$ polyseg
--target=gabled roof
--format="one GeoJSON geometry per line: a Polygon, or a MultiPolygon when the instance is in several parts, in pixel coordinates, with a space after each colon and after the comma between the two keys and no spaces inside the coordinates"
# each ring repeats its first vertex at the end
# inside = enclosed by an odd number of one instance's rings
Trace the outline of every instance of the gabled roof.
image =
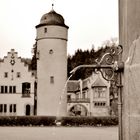
{"type": "Polygon", "coordinates": [[[11,49],[11,51],[6,54],[8,55],[3,57],[5,58],[1,59],[0,60],[1,63],[6,63],[4,62],[8,60],[9,63],[8,64],[10,63],[10,65],[14,65],[18,62],[16,61],[19,61],[24,64],[24,66],[28,67],[28,70],[31,71],[32,71],[31,67],[32,69],[31,65],[32,61],[30,58],[24,58],[18,57],[18,53],[13,49],[11,49]]]}
{"type": "Polygon", "coordinates": [[[94,83],[93,82],[92,87],[108,87],[106,85],[100,77],[98,77],[94,83]]]}

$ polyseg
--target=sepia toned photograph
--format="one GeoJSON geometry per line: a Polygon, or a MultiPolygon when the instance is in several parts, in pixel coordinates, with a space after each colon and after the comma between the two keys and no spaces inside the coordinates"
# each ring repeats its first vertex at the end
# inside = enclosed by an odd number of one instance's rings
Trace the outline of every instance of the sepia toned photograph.
{"type": "Polygon", "coordinates": [[[0,2],[0,39],[1,37],[0,46],[0,140],[140,140],[140,81],[139,79],[140,73],[140,0],[86,0],[80,1],[68,0],[5,0],[0,2]]]}

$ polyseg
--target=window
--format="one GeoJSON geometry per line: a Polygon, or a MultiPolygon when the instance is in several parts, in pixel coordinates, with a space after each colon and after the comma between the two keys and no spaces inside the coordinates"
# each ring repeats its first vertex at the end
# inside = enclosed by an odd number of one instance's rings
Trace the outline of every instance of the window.
{"type": "Polygon", "coordinates": [[[16,86],[0,86],[0,93],[16,93],[16,86]]]}
{"type": "Polygon", "coordinates": [[[86,97],[86,93],[84,91],[82,94],[82,98],[85,99],[86,97]]]}
{"type": "Polygon", "coordinates": [[[25,97],[30,97],[30,90],[31,84],[27,82],[23,83],[22,84],[22,96],[25,97]]]}
{"type": "Polygon", "coordinates": [[[50,79],[50,83],[53,84],[54,82],[54,76],[51,76],[50,79]]]}
{"type": "Polygon", "coordinates": [[[3,93],[8,93],[8,87],[6,86],[1,86],[0,89],[1,87],[1,91],[0,92],[3,93]]]}
{"type": "Polygon", "coordinates": [[[102,107],[106,106],[106,103],[104,102],[95,102],[94,105],[96,107],[102,107]]]}
{"type": "Polygon", "coordinates": [[[15,114],[16,110],[16,104],[10,104],[9,109],[10,114],[11,113],[14,112],[15,114]]]}
{"type": "Polygon", "coordinates": [[[14,114],[16,111],[16,104],[13,104],[14,109],[13,110],[14,114]]]}
{"type": "Polygon", "coordinates": [[[4,93],[4,86],[1,86],[1,93],[4,93]]]}
{"type": "Polygon", "coordinates": [[[70,101],[71,99],[71,95],[67,95],[67,101],[70,101]]]}
{"type": "Polygon", "coordinates": [[[4,113],[8,112],[7,111],[7,106],[8,105],[4,104],[4,113]]]}
{"type": "Polygon", "coordinates": [[[17,72],[17,78],[20,78],[21,77],[21,73],[19,72],[17,72]]]}
{"type": "Polygon", "coordinates": [[[53,50],[51,50],[53,49],[49,50],[49,54],[53,54],[53,50]]]}
{"type": "Polygon", "coordinates": [[[12,113],[12,104],[10,104],[9,108],[9,112],[12,113]]]}
{"type": "Polygon", "coordinates": [[[7,93],[7,86],[0,86],[1,90],[0,91],[2,93],[7,93]]]}
{"type": "Polygon", "coordinates": [[[12,86],[9,86],[9,93],[12,93],[12,86]]]}
{"type": "Polygon", "coordinates": [[[32,76],[35,76],[35,74],[36,73],[32,72],[32,76]]]}
{"type": "Polygon", "coordinates": [[[7,86],[5,86],[5,93],[9,92],[7,90],[7,86]]]}
{"type": "Polygon", "coordinates": [[[9,93],[16,93],[16,86],[9,86],[9,93]]]}
{"type": "Polygon", "coordinates": [[[0,112],[3,112],[3,104],[0,104],[0,112]]]}
{"type": "Polygon", "coordinates": [[[95,91],[94,96],[96,98],[105,98],[106,96],[106,88],[100,87],[96,87],[94,91],[95,91]]]}
{"type": "Polygon", "coordinates": [[[13,93],[16,93],[16,86],[13,86],[13,93]]]}
{"type": "Polygon", "coordinates": [[[44,33],[47,33],[47,28],[44,28],[44,33]]]}
{"type": "Polygon", "coordinates": [[[8,76],[8,72],[5,72],[4,75],[5,78],[9,77],[8,76]]]}

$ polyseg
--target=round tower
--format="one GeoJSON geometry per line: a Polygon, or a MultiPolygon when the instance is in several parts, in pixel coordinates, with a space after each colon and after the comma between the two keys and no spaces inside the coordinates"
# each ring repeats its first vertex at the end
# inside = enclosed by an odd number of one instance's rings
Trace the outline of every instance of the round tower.
{"type": "Polygon", "coordinates": [[[37,32],[36,40],[37,42],[37,53],[38,57],[37,62],[37,115],[56,116],[58,115],[57,112],[62,116],[66,116],[66,90],[64,94],[63,91],[67,78],[67,49],[68,29],[69,27],[65,25],[64,19],[61,15],[57,13],[52,9],[49,13],[45,14],[41,17],[40,24],[36,26],[37,32]],[[62,99],[60,99],[61,95],[63,95],[62,99]],[[59,113],[58,110],[58,109],[61,111],[59,113]],[[59,104],[60,106],[61,110],[59,108],[59,104]]]}

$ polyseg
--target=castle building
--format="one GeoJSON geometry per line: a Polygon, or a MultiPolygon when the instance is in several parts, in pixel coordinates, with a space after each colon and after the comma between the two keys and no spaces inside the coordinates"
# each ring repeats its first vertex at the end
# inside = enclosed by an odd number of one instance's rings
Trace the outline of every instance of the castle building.
{"type": "Polygon", "coordinates": [[[20,116],[29,115],[33,115],[34,113],[34,85],[35,77],[33,72],[29,70],[29,66],[25,63],[25,60],[21,59],[14,50],[13,48],[8,54],[0,63],[0,115],[15,115],[20,116]]]}
{"type": "Polygon", "coordinates": [[[87,79],[81,80],[73,80],[75,81],[70,80],[68,83],[67,90],[68,94],[67,92],[67,111],[69,116],[109,116],[110,114],[110,91],[109,93],[110,86],[110,82],[105,80],[102,76],[100,72],[96,73],[94,73],[89,77],[87,79]]]}
{"type": "Polygon", "coordinates": [[[30,66],[31,60],[24,59],[19,57],[17,53],[13,48],[3,59],[0,60],[0,116],[12,116],[10,115],[19,116],[31,115],[44,116],[68,116],[66,115],[75,116],[79,115],[82,116],[105,116],[109,115],[109,91],[110,83],[104,79],[102,77],[100,73],[93,73],[93,75],[85,80],[73,81],[70,80],[66,86],[67,76],[67,51],[68,29],[69,27],[66,25],[63,17],[52,9],[49,13],[44,14],[41,18],[40,23],[36,27],[36,41],[35,45],[36,51],[36,63],[37,67],[34,71],[30,66]]]}

